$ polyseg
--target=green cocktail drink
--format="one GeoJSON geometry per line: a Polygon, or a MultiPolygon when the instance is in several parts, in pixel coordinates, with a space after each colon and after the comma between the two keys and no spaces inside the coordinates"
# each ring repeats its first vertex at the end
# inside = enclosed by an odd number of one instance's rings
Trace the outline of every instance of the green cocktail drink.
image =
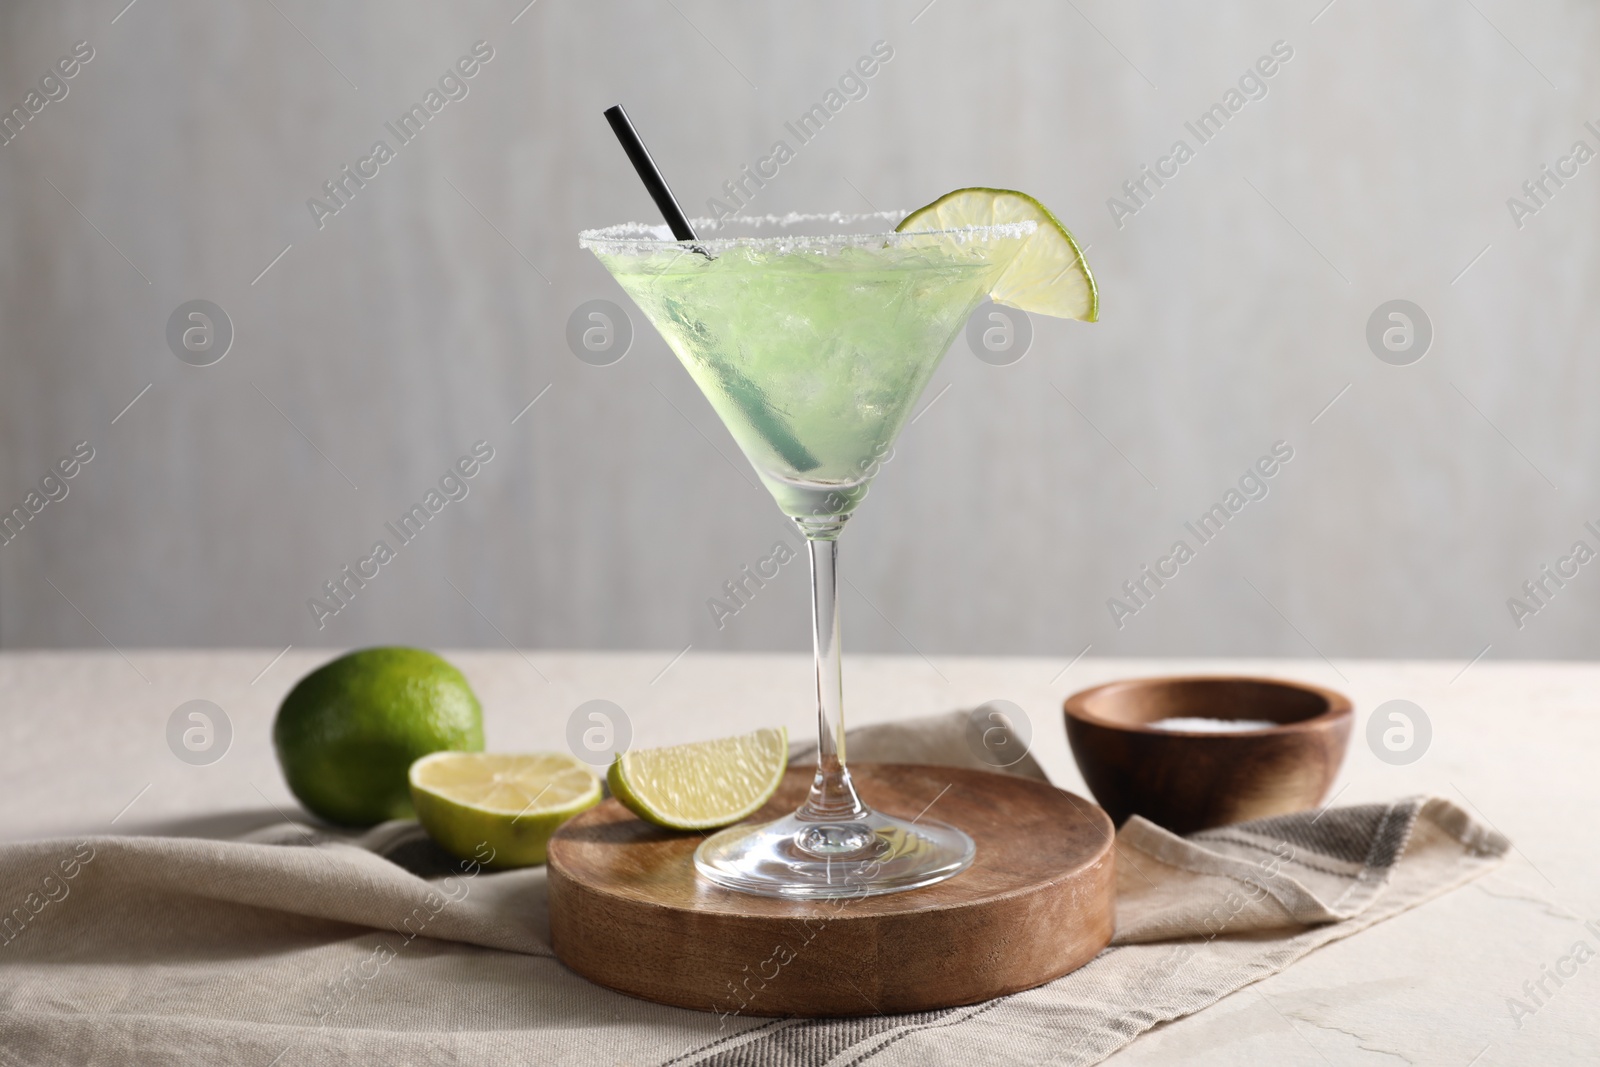
{"type": "Polygon", "coordinates": [[[857,506],[951,341],[1020,243],[1017,237],[956,244],[922,236],[875,247],[850,245],[796,250],[746,245],[722,249],[711,258],[675,247],[634,256],[596,253],[660,332],[704,392],[784,512],[796,519],[844,518],[857,506]]]}

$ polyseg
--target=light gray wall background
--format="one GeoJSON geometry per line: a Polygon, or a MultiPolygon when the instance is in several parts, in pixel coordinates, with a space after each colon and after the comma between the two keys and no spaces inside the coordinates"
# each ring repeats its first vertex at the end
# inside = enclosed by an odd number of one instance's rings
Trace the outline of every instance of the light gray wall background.
{"type": "Polygon", "coordinates": [[[1037,320],[1033,350],[1006,368],[982,364],[958,339],[843,546],[848,649],[947,653],[1256,654],[1475,657],[1592,656],[1600,617],[1600,563],[1585,567],[1518,630],[1505,602],[1597,521],[1600,161],[1589,163],[1519,229],[1506,199],[1580,139],[1600,149],[1600,9],[1579,0],[1193,4],[1049,2],[773,3],[367,3],[37,0],[0,7],[0,103],[11,108],[80,39],[96,56],[0,155],[0,500],[8,509],[81,439],[96,457],[0,554],[0,646],[444,644],[695,649],[805,649],[807,577],[797,561],[719,631],[705,601],[788,532],[712,412],[643,318],[628,356],[609,368],[582,364],[564,342],[567,315],[586,299],[627,300],[575,238],[578,228],[653,215],[599,113],[626,101],[684,201],[696,210],[881,39],[895,57],[755,201],[761,211],[911,207],[964,184],[1031,190],[1087,242],[1105,297],[1099,325],[1037,320]],[[1278,440],[1295,452],[1270,489],[1119,630],[1105,603],[1278,440]],[[306,604],[480,438],[496,457],[398,558],[319,631],[306,604]],[[321,230],[305,204],[480,39],[495,58],[321,230]],[[1134,216],[1115,226],[1106,199],[1161,155],[1279,39],[1294,58],[1134,216]],[[197,297],[224,307],[237,336],[222,362],[199,369],[176,360],[163,336],[172,309],[197,297]],[[1378,361],[1363,336],[1372,310],[1395,297],[1419,303],[1436,331],[1426,358],[1402,368],[1378,361]]]}

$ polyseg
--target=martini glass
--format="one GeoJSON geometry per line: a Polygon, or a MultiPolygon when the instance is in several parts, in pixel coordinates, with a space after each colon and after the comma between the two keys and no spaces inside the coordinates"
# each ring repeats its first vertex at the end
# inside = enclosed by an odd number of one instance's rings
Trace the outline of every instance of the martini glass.
{"type": "Polygon", "coordinates": [[[857,793],[845,761],[836,544],[951,341],[1034,230],[1032,221],[945,231],[892,233],[894,213],[692,221],[696,240],[674,240],[667,227],[630,224],[582,233],[580,244],[594,252],[659,331],[713,406],[785,515],[795,522],[809,544],[819,737],[816,773],[807,799],[796,812],[773,822],[735,825],[703,841],[695,854],[696,869],[713,883],[744,892],[791,898],[830,898],[874,895],[926,886],[956,875],[971,863],[976,847],[967,833],[929,818],[904,819],[872,810],[857,793]]]}

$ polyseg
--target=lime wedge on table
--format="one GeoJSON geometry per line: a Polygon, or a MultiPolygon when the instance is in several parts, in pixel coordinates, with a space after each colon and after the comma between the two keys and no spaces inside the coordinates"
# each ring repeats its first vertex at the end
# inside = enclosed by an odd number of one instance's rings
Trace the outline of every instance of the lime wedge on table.
{"type": "Polygon", "coordinates": [[[1097,286],[1075,239],[1053,214],[1034,198],[1019,192],[986,188],[971,188],[954,191],[907,216],[897,227],[897,232],[953,229],[1028,221],[1037,222],[1037,227],[989,295],[994,302],[1051,317],[1095,321],[1098,313],[1097,286]]]}
{"type": "Polygon", "coordinates": [[[624,753],[613,762],[606,778],[614,797],[644,820],[670,829],[695,830],[726,826],[751,815],[769,799],[780,783],[787,765],[788,743],[786,728],[760,730],[731,738],[624,753]]]}
{"type": "Polygon", "coordinates": [[[415,761],[409,771],[409,784],[417,816],[432,838],[453,855],[498,868],[526,866],[545,862],[549,838],[563,822],[602,800],[600,780],[583,764],[567,754],[545,753],[519,755],[466,752],[438,752],[415,761]]]}

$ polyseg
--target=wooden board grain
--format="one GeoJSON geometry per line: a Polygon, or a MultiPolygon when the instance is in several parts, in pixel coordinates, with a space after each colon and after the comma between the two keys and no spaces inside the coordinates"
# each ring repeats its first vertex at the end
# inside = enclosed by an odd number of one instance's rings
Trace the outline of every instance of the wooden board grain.
{"type": "MultiPolygon", "coordinates": [[[[641,998],[698,1010],[757,1016],[840,1016],[919,1011],[973,1003],[1037,986],[1083,965],[1110,941],[1114,922],[1113,829],[1109,817],[1093,803],[1040,782],[996,773],[934,766],[864,763],[850,768],[864,799],[878,809],[910,819],[924,814],[964,829],[978,844],[971,868],[944,883],[902,893],[824,901],[790,901],[736,893],[711,884],[695,874],[691,859],[702,835],[673,833],[648,826],[612,799],[568,822],[550,843],[549,908],[554,951],[565,966],[601,985],[641,998]]],[[[791,768],[781,788],[756,819],[778,817],[800,804],[812,777],[810,768],[791,768]]]]}

